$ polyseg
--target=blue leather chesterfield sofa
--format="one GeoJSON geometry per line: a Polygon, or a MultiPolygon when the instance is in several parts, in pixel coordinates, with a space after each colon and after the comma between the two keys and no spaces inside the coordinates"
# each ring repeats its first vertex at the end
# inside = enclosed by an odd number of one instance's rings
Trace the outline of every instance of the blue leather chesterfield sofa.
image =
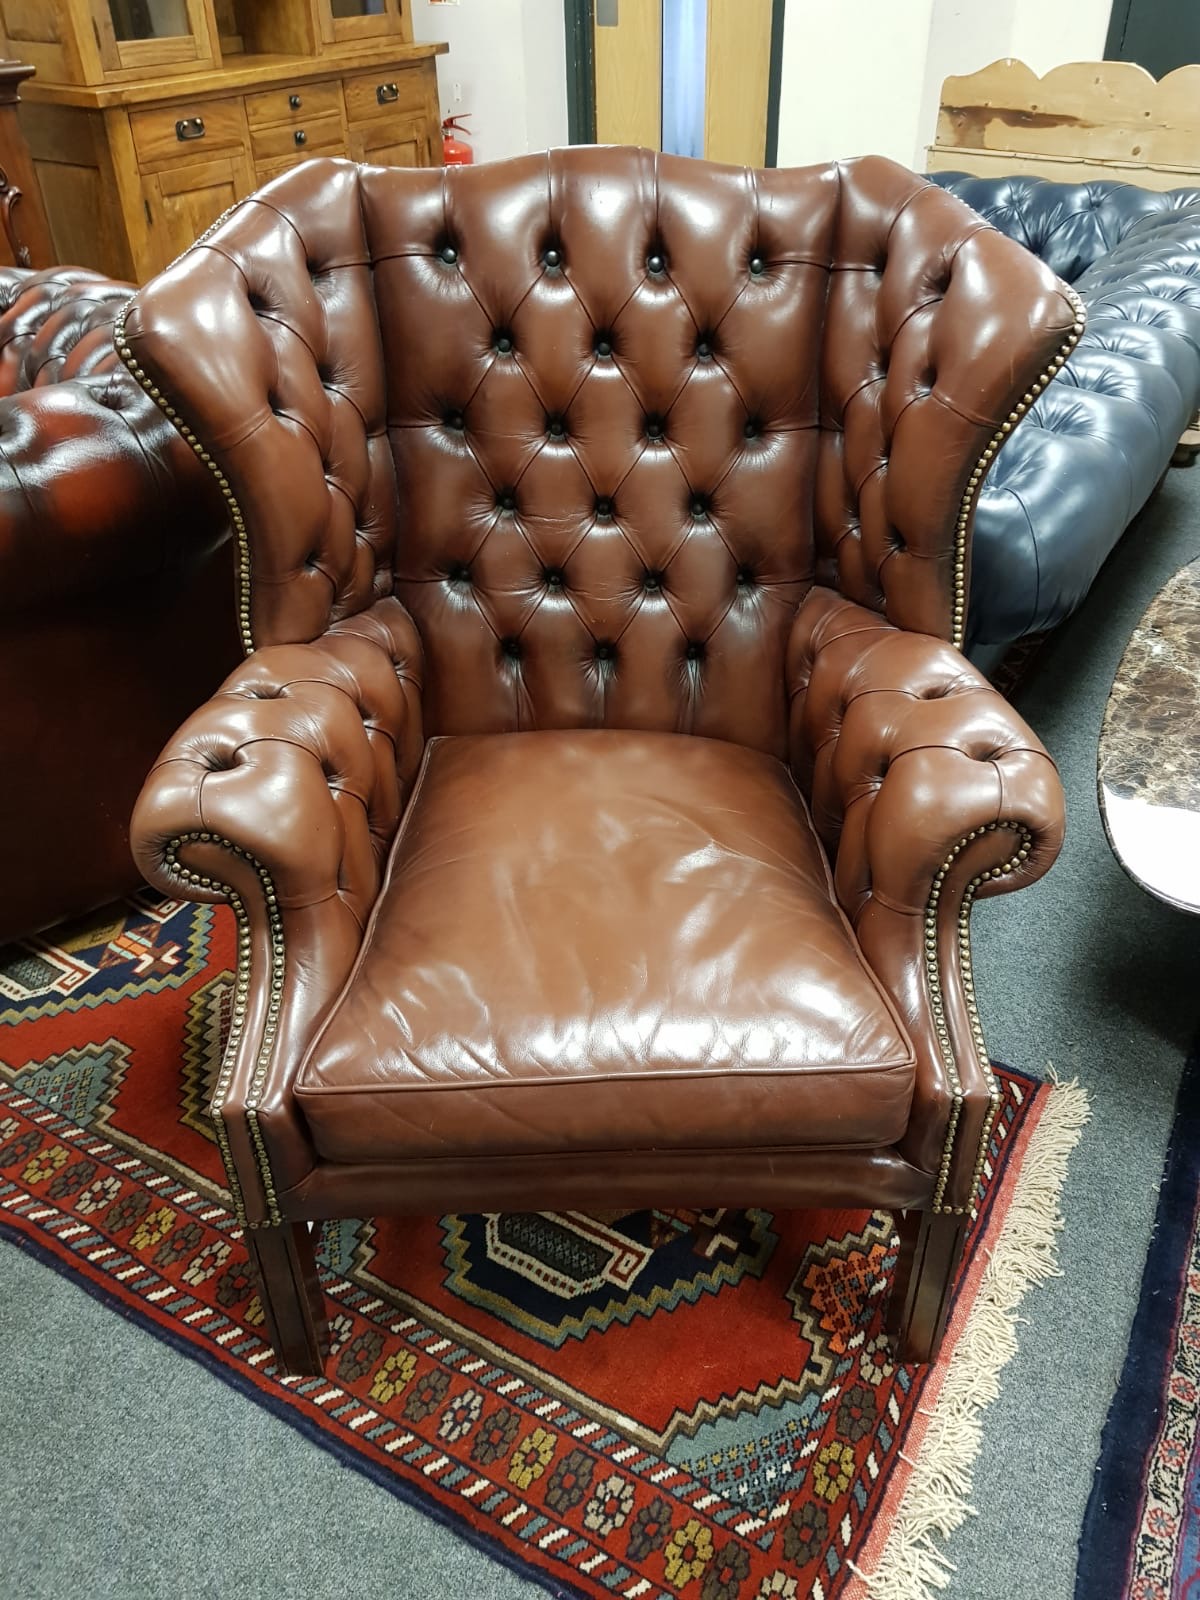
{"type": "Polygon", "coordinates": [[[1088,308],[1088,327],[1069,362],[1015,429],[981,490],[975,527],[967,644],[977,652],[1055,626],[1081,603],[1107,555],[1160,480],[1182,432],[1200,405],[1200,188],[1155,193],[1112,181],[1075,185],[1028,177],[985,179],[958,173],[937,173],[932,180],[952,191],[1003,232],[1027,247],[1075,287],[1088,308]]]}

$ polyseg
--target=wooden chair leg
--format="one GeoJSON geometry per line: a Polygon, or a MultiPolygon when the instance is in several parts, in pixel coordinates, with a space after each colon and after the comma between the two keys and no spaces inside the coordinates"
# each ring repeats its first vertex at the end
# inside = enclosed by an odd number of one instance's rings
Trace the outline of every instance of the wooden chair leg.
{"type": "Polygon", "coordinates": [[[291,1375],[316,1375],[322,1372],[328,1345],[328,1332],[323,1293],[320,1288],[311,1234],[305,1222],[285,1223],[278,1225],[244,1230],[244,1237],[256,1276],[268,1332],[279,1364],[291,1375]]]}
{"type": "Polygon", "coordinates": [[[966,1217],[911,1210],[895,1216],[900,1242],[900,1251],[888,1312],[888,1329],[894,1338],[897,1361],[922,1363],[935,1361],[942,1341],[958,1267],[961,1262],[967,1227],[966,1217]]]}

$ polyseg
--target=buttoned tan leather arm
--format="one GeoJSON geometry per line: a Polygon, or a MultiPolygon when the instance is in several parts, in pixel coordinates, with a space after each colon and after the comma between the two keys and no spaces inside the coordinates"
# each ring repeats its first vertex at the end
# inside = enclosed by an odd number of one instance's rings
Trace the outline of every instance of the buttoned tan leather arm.
{"type": "Polygon", "coordinates": [[[837,894],[868,960],[900,1008],[918,1054],[918,1105],[906,1157],[938,1174],[945,1205],[966,1208],[972,1201],[980,1154],[996,1091],[976,1010],[971,977],[968,920],[974,898],[1008,891],[1037,880],[1056,859],[1064,833],[1064,797],[1054,762],[1020,716],[953,647],[935,638],[898,631],[877,614],[815,588],[799,611],[789,650],[790,740],[794,768],[834,867],[837,894]]]}
{"type": "Polygon", "coordinates": [[[193,900],[230,902],[237,913],[239,949],[231,1044],[224,1059],[216,1100],[223,1151],[241,1186],[235,1200],[251,1223],[273,1217],[275,1195],[303,1175],[311,1162],[307,1137],[292,1110],[290,1086],[313,1030],[350,973],[422,750],[419,643],[400,603],[389,599],[310,644],[269,647],[252,655],[178,732],[150,773],[134,813],[131,832],[136,859],[146,878],[170,895],[193,900]]]}

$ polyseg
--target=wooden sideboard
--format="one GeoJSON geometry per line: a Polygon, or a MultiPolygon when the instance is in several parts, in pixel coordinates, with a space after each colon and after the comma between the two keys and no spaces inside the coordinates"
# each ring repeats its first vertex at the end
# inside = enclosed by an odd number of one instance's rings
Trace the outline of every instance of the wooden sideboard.
{"type": "Polygon", "coordinates": [[[444,43],[406,44],[391,40],[345,55],[232,55],[226,67],[98,85],[32,82],[24,90],[20,119],[30,146],[58,259],[92,267],[116,278],[143,281],[169,263],[230,206],[288,167],[316,155],[336,155],[383,165],[430,166],[441,163],[440,118],[435,57],[448,49],[444,43]]]}

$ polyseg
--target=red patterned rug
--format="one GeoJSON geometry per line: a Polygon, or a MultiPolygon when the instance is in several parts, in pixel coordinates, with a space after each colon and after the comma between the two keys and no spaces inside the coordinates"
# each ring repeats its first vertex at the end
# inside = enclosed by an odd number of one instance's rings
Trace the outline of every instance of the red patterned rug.
{"type": "Polygon", "coordinates": [[[773,1213],[763,1210],[467,1215],[326,1225],[319,1244],[335,1344],[322,1379],[279,1378],[221,1184],[220,1160],[204,1111],[217,1069],[232,991],[232,923],[225,912],[146,896],[76,927],[0,952],[0,1231],[279,1413],[319,1443],[556,1594],[651,1600],[848,1600],[925,1596],[946,1582],[940,1540],[966,1513],[961,1487],[978,1444],[981,1395],[1012,1348],[1015,1307],[1029,1285],[1052,1271],[1057,1196],[1085,1111],[1078,1089],[1052,1089],[1008,1069],[971,1270],[961,1284],[943,1361],[933,1371],[891,1366],[880,1323],[895,1255],[890,1217],[880,1212],[773,1213]]]}

